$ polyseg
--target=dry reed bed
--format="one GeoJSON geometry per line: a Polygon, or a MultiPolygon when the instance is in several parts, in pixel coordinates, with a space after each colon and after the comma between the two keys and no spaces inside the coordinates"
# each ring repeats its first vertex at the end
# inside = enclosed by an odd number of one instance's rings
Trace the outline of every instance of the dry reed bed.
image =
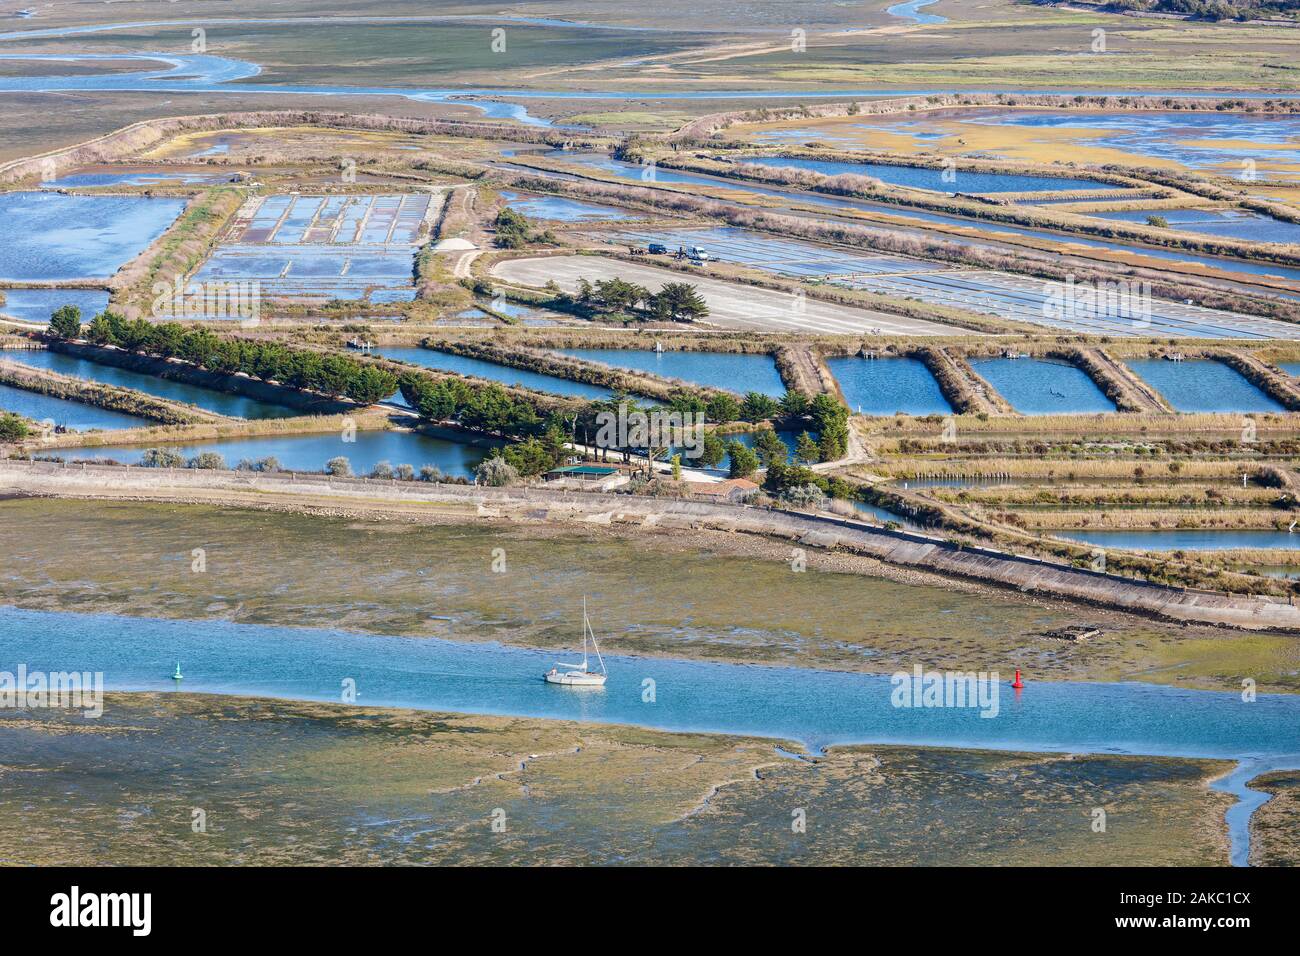
{"type": "MultiPolygon", "coordinates": [[[[1300,516],[1300,512],[1264,508],[1252,509],[1124,509],[1071,511],[1067,510],[1020,510],[996,516],[1001,520],[1013,519],[1016,526],[1039,531],[1068,530],[1284,530],[1300,516]]],[[[1296,537],[1296,548],[1300,550],[1300,536],[1296,537]]]]}
{"type": "Polygon", "coordinates": [[[147,311],[146,306],[154,300],[153,285],[158,282],[172,284],[178,278],[187,276],[207,258],[224,230],[246,199],[244,191],[219,186],[195,196],[171,226],[137,257],[121,269],[114,280],[117,290],[114,296],[115,305],[147,311]]]}
{"type": "Polygon", "coordinates": [[[41,454],[52,449],[90,448],[116,445],[187,444],[241,438],[341,432],[354,426],[359,431],[384,430],[393,427],[387,413],[359,409],[357,413],[349,415],[303,416],[286,418],[213,422],[67,434],[52,436],[48,441],[24,443],[23,450],[30,454],[41,454]]]}
{"type": "MultiPolygon", "coordinates": [[[[694,145],[716,145],[713,134],[737,124],[765,123],[805,119],[926,112],[956,107],[1042,107],[1083,112],[1149,110],[1200,112],[1218,112],[1225,108],[1249,114],[1272,113],[1285,114],[1300,111],[1295,101],[1287,99],[1245,100],[1228,96],[1213,98],[1149,95],[1119,95],[1105,94],[1083,95],[1000,93],[950,93],[902,96],[871,100],[813,104],[782,108],[766,108],[724,111],[699,117],[663,137],[666,141],[694,145]]],[[[740,147],[751,145],[737,142],[740,147]]]]}
{"type": "MultiPolygon", "coordinates": [[[[560,182],[518,177],[515,185],[537,191],[577,197],[599,198],[609,203],[636,201],[738,227],[787,237],[957,264],[1060,281],[1072,278],[1077,283],[1103,283],[1122,279],[1147,281],[1153,296],[1171,301],[1188,300],[1203,307],[1271,317],[1280,321],[1300,322],[1300,304],[1229,290],[1212,284],[1211,279],[1188,276],[1173,277],[1156,269],[1093,260],[1087,267],[1061,263],[1057,254],[1035,249],[1017,249],[1014,254],[990,247],[970,245],[951,240],[919,237],[882,227],[842,222],[816,221],[796,216],[778,214],[660,186],[651,187],[631,186],[582,171],[566,170],[580,181],[560,182]]],[[[534,160],[529,165],[552,168],[534,160]]]]}
{"type": "MultiPolygon", "coordinates": [[[[1010,437],[1059,440],[1076,436],[1097,442],[1120,440],[1154,442],[1162,438],[1187,438],[1200,435],[1205,436],[1240,439],[1245,421],[1250,420],[1262,443],[1268,434],[1281,438],[1296,436],[1297,422],[1289,413],[1181,413],[1174,415],[1105,412],[1065,414],[1004,418],[963,415],[956,419],[957,438],[975,436],[981,438],[1010,437]]],[[[901,416],[886,421],[882,427],[894,437],[939,438],[942,416],[901,416]]]]}
{"type": "Polygon", "coordinates": [[[1241,486],[1232,474],[1215,483],[1164,478],[1152,483],[1130,481],[1118,487],[1114,484],[1022,484],[962,487],[937,486],[921,489],[928,497],[951,504],[1012,508],[1046,507],[1062,509],[1089,507],[1181,507],[1211,509],[1225,507],[1272,507],[1283,498],[1281,489],[1253,485],[1241,486]]]}
{"type": "Polygon", "coordinates": [[[1227,460],[1170,460],[1017,458],[929,459],[902,457],[873,462],[862,470],[891,479],[942,478],[974,479],[1007,477],[1045,482],[1085,479],[1104,479],[1131,482],[1137,477],[1146,480],[1210,480],[1217,479],[1239,481],[1242,473],[1254,473],[1258,468],[1248,468],[1250,463],[1227,460]],[[1141,469],[1141,474],[1135,477],[1135,469],[1141,469]]]}
{"type": "Polygon", "coordinates": [[[6,385],[54,398],[62,399],[157,421],[165,424],[178,425],[225,419],[226,417],[189,404],[164,399],[130,388],[88,381],[7,361],[0,358],[0,384],[6,385]]]}
{"type": "MultiPolygon", "coordinates": [[[[531,143],[558,146],[570,144],[578,148],[600,148],[609,142],[601,137],[589,137],[576,141],[571,134],[496,123],[416,119],[375,114],[355,114],[314,110],[227,111],[206,115],[159,118],[141,121],[83,142],[0,164],[0,182],[12,182],[44,174],[46,161],[53,162],[56,170],[76,166],[115,161],[136,154],[182,134],[231,130],[303,126],[366,131],[380,131],[443,136],[459,136],[490,140],[531,143]]],[[[274,164],[275,156],[267,156],[266,160],[274,164]]]]}
{"type": "MultiPolygon", "coordinates": [[[[1174,551],[1160,554],[1106,548],[1107,572],[1176,587],[1193,587],[1217,591],[1285,596],[1294,593],[1291,582],[1238,571],[1236,567],[1246,563],[1262,565],[1277,561],[1285,552],[1269,552],[1257,549],[1210,552],[1174,551]]],[[[1092,567],[1097,549],[1090,545],[1041,536],[992,519],[972,516],[950,505],[890,487],[876,485],[862,488],[860,492],[863,499],[898,513],[907,513],[932,529],[949,532],[952,543],[979,543],[1020,554],[1028,554],[1055,561],[1063,561],[1077,567],[1092,567]]]]}
{"type": "MultiPolygon", "coordinates": [[[[1288,265],[1300,265],[1300,246],[1218,238],[1122,221],[1099,220],[1050,207],[1021,207],[980,200],[885,185],[866,174],[822,174],[798,168],[729,163],[672,155],[652,158],[661,166],[745,181],[791,186],[813,192],[852,197],[899,207],[951,214],[983,221],[1054,230],[1062,233],[1133,242],[1201,254],[1288,265]]],[[[842,154],[843,161],[919,165],[888,154],[842,154]]],[[[817,151],[786,150],[772,155],[776,158],[793,154],[795,158],[830,158],[817,151]]],[[[1055,175],[1078,174],[1076,170],[1055,170],[1055,175]]],[[[1043,174],[1039,168],[1016,171],[1043,174]]]]}

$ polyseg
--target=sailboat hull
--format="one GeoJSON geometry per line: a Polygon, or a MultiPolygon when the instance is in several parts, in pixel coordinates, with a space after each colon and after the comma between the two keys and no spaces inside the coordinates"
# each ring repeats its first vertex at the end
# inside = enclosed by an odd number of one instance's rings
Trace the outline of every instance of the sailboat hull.
{"type": "Polygon", "coordinates": [[[587,687],[602,687],[606,682],[606,676],[602,674],[575,671],[563,672],[553,670],[543,675],[546,682],[564,686],[587,687]]]}

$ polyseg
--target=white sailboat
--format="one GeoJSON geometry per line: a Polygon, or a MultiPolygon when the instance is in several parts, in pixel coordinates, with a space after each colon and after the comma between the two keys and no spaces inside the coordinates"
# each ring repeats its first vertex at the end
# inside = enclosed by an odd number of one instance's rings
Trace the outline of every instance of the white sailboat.
{"type": "Polygon", "coordinates": [[[557,663],[552,669],[544,674],[544,680],[549,683],[567,686],[594,687],[602,686],[606,683],[607,672],[587,615],[585,595],[583,601],[583,658],[580,664],[557,663]],[[600,666],[600,673],[590,671],[587,648],[588,639],[590,639],[600,666]]]}

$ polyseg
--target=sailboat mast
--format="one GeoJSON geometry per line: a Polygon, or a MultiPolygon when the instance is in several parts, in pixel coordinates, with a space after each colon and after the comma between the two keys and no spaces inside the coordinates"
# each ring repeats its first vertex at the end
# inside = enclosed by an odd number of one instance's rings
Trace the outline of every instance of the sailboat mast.
{"type": "MultiPolygon", "coordinates": [[[[590,626],[589,621],[584,620],[586,631],[590,632],[591,640],[603,673],[607,673],[594,633],[590,626]]],[[[584,639],[585,642],[585,634],[584,639]]]]}
{"type": "Polygon", "coordinates": [[[587,648],[587,635],[589,628],[585,594],[583,600],[583,671],[589,670],[587,648]]]}

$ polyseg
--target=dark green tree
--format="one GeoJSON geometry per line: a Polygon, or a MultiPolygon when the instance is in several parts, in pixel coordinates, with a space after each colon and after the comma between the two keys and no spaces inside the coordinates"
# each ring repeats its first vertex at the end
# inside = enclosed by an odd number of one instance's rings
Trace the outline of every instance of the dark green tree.
{"type": "Polygon", "coordinates": [[[80,309],[72,305],[65,305],[55,310],[51,315],[48,333],[53,337],[66,340],[79,339],[82,333],[80,309]]]}

